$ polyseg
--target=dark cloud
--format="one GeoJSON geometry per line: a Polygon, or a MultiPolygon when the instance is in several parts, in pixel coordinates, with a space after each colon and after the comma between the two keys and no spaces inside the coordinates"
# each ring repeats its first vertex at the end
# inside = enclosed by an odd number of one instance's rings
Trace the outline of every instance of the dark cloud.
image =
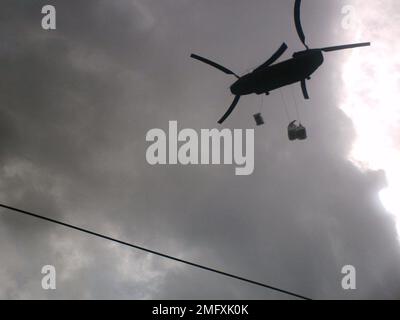
{"type": "MultiPolygon", "coordinates": [[[[40,27],[41,7],[46,1],[21,2],[3,1],[0,21],[2,77],[0,81],[1,201],[38,212],[174,255],[316,298],[399,298],[399,248],[393,221],[378,202],[377,193],[386,181],[380,172],[362,173],[346,159],[354,136],[352,124],[338,108],[340,58],[334,55],[327,57],[325,66],[310,81],[311,102],[302,102],[300,89],[293,86],[293,96],[298,100],[302,119],[309,129],[310,139],[303,144],[291,144],[286,137],[287,120],[279,91],[264,99],[266,126],[256,131],[255,173],[248,177],[235,177],[233,167],[211,166],[187,167],[151,167],[145,161],[145,134],[152,128],[167,128],[169,120],[178,120],[179,127],[212,128],[231,100],[227,89],[233,79],[188,59],[191,51],[208,56],[241,73],[261,63],[285,40],[293,51],[301,49],[292,22],[292,1],[252,1],[248,3],[225,1],[53,1],[57,9],[57,31],[45,32],[40,27]],[[358,269],[358,290],[352,294],[340,288],[342,265],[353,264],[358,269]]],[[[64,229],[2,211],[0,239],[2,258],[0,266],[0,297],[5,298],[287,298],[272,292],[123,248],[64,229]],[[44,292],[40,286],[40,269],[45,264],[54,264],[59,272],[57,292],[44,292]]],[[[304,25],[313,47],[337,44],[332,31],[340,25],[341,2],[322,3],[304,0],[304,25]]],[[[234,128],[254,127],[251,115],[259,109],[260,99],[250,97],[243,100],[227,126],[234,128]]],[[[283,91],[291,115],[296,116],[290,87],[283,91]]]]}

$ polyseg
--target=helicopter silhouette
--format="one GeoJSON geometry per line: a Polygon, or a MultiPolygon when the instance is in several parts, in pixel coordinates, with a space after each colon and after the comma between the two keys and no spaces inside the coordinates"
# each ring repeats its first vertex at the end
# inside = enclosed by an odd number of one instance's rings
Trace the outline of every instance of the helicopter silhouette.
{"type": "Polygon", "coordinates": [[[264,94],[268,95],[273,90],[296,83],[300,83],[303,95],[305,99],[309,99],[309,95],[307,90],[306,81],[311,79],[310,76],[323,64],[324,60],[323,52],[329,52],[360,47],[371,46],[370,42],[352,44],[328,47],[322,48],[310,49],[306,43],[306,38],[301,23],[301,0],[296,0],[294,7],[294,19],[297,32],[300,39],[306,49],[305,50],[294,53],[291,59],[275,64],[274,64],[284,53],[289,48],[284,42],[277,51],[264,63],[251,72],[241,77],[232,71],[215,62],[195,54],[190,54],[192,58],[207,64],[229,75],[235,76],[238,80],[230,87],[231,93],[235,96],[234,100],[228,110],[218,122],[220,125],[229,117],[236,107],[241,97],[246,95],[255,94],[259,95],[264,94]]]}

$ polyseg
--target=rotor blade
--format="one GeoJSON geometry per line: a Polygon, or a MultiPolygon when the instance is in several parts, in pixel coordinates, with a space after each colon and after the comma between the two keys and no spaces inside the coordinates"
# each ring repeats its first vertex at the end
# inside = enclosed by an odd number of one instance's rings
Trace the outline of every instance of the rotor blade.
{"type": "Polygon", "coordinates": [[[296,29],[299,37],[302,42],[306,48],[307,50],[308,48],[308,47],[305,41],[305,35],[302,28],[301,21],[301,0],[296,0],[294,10],[294,17],[296,29]]]}
{"type": "Polygon", "coordinates": [[[329,47],[323,48],[319,50],[321,50],[325,52],[328,52],[341,50],[354,48],[370,46],[372,44],[369,42],[364,42],[366,43],[361,43],[345,45],[329,47]]]}
{"type": "Polygon", "coordinates": [[[237,75],[232,71],[210,60],[202,57],[195,54],[191,54],[191,58],[198,60],[211,66],[227,74],[236,76],[238,78],[240,77],[237,75]]]}
{"type": "Polygon", "coordinates": [[[255,69],[253,72],[254,72],[269,66],[272,64],[281,57],[283,53],[287,50],[288,46],[287,47],[286,43],[283,43],[279,49],[263,64],[255,69]]]}
{"type": "Polygon", "coordinates": [[[237,105],[239,101],[241,96],[239,95],[237,96],[236,96],[233,102],[226,113],[224,115],[218,122],[220,124],[222,124],[231,114],[237,105]]]}
{"type": "Polygon", "coordinates": [[[306,100],[310,99],[307,91],[306,80],[302,80],[301,83],[301,87],[303,94],[303,95],[306,100]]]}

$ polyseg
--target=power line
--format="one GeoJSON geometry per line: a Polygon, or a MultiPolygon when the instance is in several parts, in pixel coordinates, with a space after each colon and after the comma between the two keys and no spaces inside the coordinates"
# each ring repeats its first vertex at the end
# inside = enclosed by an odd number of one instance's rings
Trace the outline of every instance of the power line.
{"type": "Polygon", "coordinates": [[[27,211],[5,205],[0,203],[0,207],[19,213],[43,220],[53,223],[88,234],[101,238],[130,247],[172,260],[178,262],[198,268],[219,274],[245,282],[262,287],[275,291],[298,298],[306,300],[311,300],[311,299],[301,295],[285,290],[272,286],[245,278],[239,276],[215,269],[195,263],[181,259],[159,252],[155,251],[136,245],[113,238],[102,234],[85,229],[66,223],[46,217],[27,211]]]}

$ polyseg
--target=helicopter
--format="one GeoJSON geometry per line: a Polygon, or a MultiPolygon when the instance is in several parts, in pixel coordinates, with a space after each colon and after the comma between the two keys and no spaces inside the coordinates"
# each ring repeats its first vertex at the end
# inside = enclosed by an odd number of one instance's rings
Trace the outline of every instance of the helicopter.
{"type": "Polygon", "coordinates": [[[264,63],[249,73],[241,77],[229,69],[215,62],[195,54],[190,54],[192,58],[209,65],[229,75],[235,76],[237,80],[230,88],[231,92],[235,97],[231,105],[227,111],[217,123],[221,124],[230,116],[238,104],[241,97],[246,95],[255,94],[259,95],[264,94],[269,95],[271,91],[296,83],[300,83],[303,95],[306,100],[310,98],[307,90],[306,81],[311,79],[311,75],[323,64],[324,60],[323,52],[330,52],[361,47],[371,46],[370,42],[359,43],[312,49],[307,45],[301,22],[301,0],[296,0],[294,7],[294,20],[298,36],[305,47],[305,50],[293,53],[292,58],[276,64],[274,64],[285,52],[288,48],[287,44],[283,43],[277,51],[264,63]]]}

